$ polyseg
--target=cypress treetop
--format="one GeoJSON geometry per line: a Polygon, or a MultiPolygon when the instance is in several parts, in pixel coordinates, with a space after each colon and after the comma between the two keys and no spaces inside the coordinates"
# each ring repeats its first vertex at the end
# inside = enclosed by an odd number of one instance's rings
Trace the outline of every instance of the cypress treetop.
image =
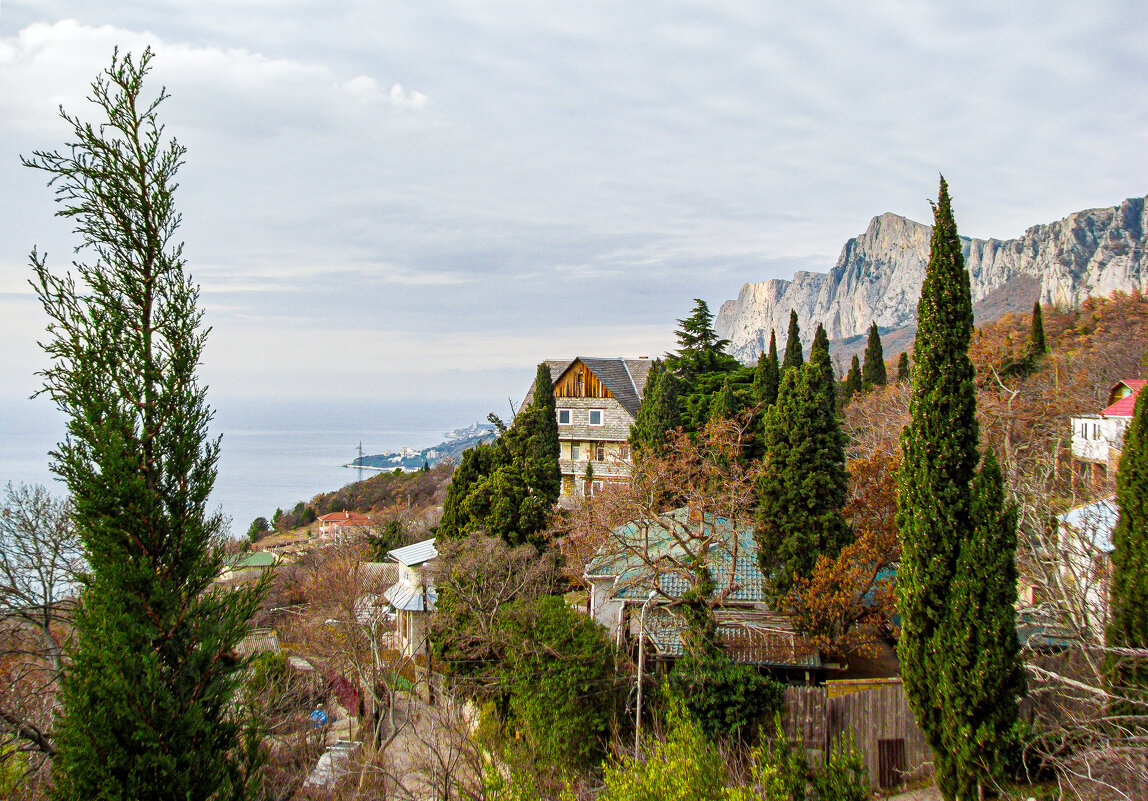
{"type": "Polygon", "coordinates": [[[854,396],[861,391],[863,387],[862,371],[858,357],[855,353],[852,358],[850,368],[843,383],[842,392],[842,406],[846,405],[854,396]]]}
{"type": "Polygon", "coordinates": [[[911,376],[911,370],[908,352],[903,351],[900,355],[898,361],[897,383],[901,383],[909,381],[911,376]]]}
{"type": "Polygon", "coordinates": [[[764,353],[760,356],[755,370],[753,386],[755,396],[758,402],[769,406],[776,401],[780,378],[780,367],[778,357],[775,332],[771,330],[768,354],[764,353]]]}
{"type": "Polygon", "coordinates": [[[1033,360],[1037,359],[1045,355],[1048,351],[1043,324],[1041,302],[1035,301],[1033,308],[1030,335],[1030,344],[1029,351],[1030,355],[1033,360]]]}
{"type": "Polygon", "coordinates": [[[676,374],[660,360],[651,365],[643,395],[643,400],[630,430],[629,441],[635,453],[658,453],[664,448],[667,438],[667,432],[677,429],[681,424],[680,382],[676,374]]]}
{"type": "Polygon", "coordinates": [[[792,368],[801,367],[804,361],[797,316],[795,310],[791,309],[786,346],[782,367],[783,372],[792,368]]]}
{"type": "Polygon", "coordinates": [[[883,349],[877,325],[873,322],[869,330],[868,341],[864,356],[864,367],[861,375],[864,386],[869,387],[886,385],[887,376],[883,353],[883,349]]]}

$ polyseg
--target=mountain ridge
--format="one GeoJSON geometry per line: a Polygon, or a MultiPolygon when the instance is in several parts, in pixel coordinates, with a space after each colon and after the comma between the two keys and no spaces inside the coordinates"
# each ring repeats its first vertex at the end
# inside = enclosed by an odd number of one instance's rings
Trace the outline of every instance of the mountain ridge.
{"type": "MultiPolygon", "coordinates": [[[[744,362],[753,361],[768,345],[770,330],[776,330],[782,348],[791,307],[796,313],[807,344],[818,322],[824,324],[832,342],[842,343],[864,334],[873,321],[884,332],[894,332],[915,325],[916,309],[928,256],[931,227],[890,212],[872,218],[864,233],[847,240],[834,267],[827,272],[797,271],[791,280],[777,278],[743,284],[737,299],[723,302],[713,324],[719,336],[731,340],[731,353],[744,362]]],[[[1087,297],[1121,291],[1148,291],[1148,197],[1134,197],[1114,206],[1077,211],[1057,221],[1030,226],[1021,236],[1009,240],[961,237],[979,322],[988,322],[1006,312],[1030,308],[1034,300],[1062,306],[1077,306],[1087,297]]]]}

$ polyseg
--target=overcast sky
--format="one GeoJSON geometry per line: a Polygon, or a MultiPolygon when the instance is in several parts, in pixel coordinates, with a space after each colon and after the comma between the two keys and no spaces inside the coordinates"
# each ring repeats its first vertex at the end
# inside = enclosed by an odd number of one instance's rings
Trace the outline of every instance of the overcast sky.
{"type": "Polygon", "coordinates": [[[656,355],[671,346],[674,323],[699,295],[715,310],[744,283],[832,266],[843,243],[885,210],[927,221],[939,171],[948,177],[962,234],[1006,238],[1071,212],[1148,194],[1148,17],[1138,3],[706,2],[303,2],[299,0],[120,0],[116,3],[2,0],[0,24],[0,394],[27,395],[34,387],[44,320],[26,285],[28,252],[35,244],[63,268],[74,243],[41,174],[19,166],[19,155],[62,146],[69,133],[56,107],[91,118],[87,87],[115,48],[156,51],[151,89],[169,88],[161,119],[189,150],[177,199],[189,263],[213,327],[203,375],[223,395],[352,396],[383,399],[521,395],[539,359],[577,355],[656,355]]]}

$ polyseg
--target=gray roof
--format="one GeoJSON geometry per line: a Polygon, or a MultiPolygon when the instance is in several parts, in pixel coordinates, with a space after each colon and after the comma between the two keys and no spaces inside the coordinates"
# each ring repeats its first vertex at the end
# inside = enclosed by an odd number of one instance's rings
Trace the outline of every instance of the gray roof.
{"type": "Polygon", "coordinates": [[[235,647],[236,654],[241,657],[252,656],[263,653],[279,654],[281,650],[276,629],[253,629],[238,642],[235,647]]]}
{"type": "Polygon", "coordinates": [[[437,557],[438,553],[435,547],[435,537],[423,541],[389,551],[388,557],[399,563],[409,567],[414,567],[420,565],[437,557]]]}
{"type": "Polygon", "coordinates": [[[1114,499],[1110,498],[1074,508],[1059,516],[1058,520],[1083,535],[1088,537],[1093,546],[1106,553],[1114,552],[1113,534],[1118,515],[1118,509],[1114,499]]]}
{"type": "MultiPolygon", "coordinates": [[[[550,369],[552,383],[556,382],[575,360],[581,361],[603,384],[628,413],[636,416],[644,391],[645,385],[652,363],[649,358],[638,359],[587,357],[579,357],[568,360],[545,360],[550,369]]],[[[529,405],[533,398],[534,386],[533,381],[520,408],[529,405]]]]}
{"type": "Polygon", "coordinates": [[[427,586],[426,591],[426,602],[424,608],[424,597],[422,588],[401,583],[393,586],[384,593],[384,597],[395,609],[403,611],[434,612],[437,601],[437,592],[433,586],[427,586]]]}
{"type": "MultiPolygon", "coordinates": [[[[741,663],[781,667],[819,668],[821,664],[819,650],[805,636],[796,632],[788,618],[757,610],[733,609],[715,611],[718,639],[730,660],[741,663]]],[[[683,635],[687,627],[680,614],[662,605],[649,609],[645,629],[658,657],[681,658],[685,653],[683,635]]]]}

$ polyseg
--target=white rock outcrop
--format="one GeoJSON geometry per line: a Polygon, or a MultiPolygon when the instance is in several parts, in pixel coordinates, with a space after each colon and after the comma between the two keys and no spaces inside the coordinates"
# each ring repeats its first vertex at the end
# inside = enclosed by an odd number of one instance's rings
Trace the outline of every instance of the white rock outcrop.
{"type": "MultiPolygon", "coordinates": [[[[874,320],[884,332],[914,323],[929,250],[930,227],[890,213],[873,218],[864,234],[847,241],[834,268],[827,273],[797,272],[791,281],[776,279],[743,285],[737,299],[723,302],[714,324],[718,335],[731,341],[731,352],[745,363],[754,360],[767,347],[771,329],[777,331],[779,351],[784,345],[790,309],[796,310],[806,346],[818,322],[824,324],[831,340],[838,341],[864,334],[874,320]]],[[[1055,223],[1033,226],[1015,240],[961,238],[975,303],[1022,275],[1038,281],[1040,302],[1066,306],[1079,305],[1086,297],[1107,295],[1114,291],[1148,291],[1148,198],[1132,198],[1115,207],[1079,211],[1055,223]]]]}

